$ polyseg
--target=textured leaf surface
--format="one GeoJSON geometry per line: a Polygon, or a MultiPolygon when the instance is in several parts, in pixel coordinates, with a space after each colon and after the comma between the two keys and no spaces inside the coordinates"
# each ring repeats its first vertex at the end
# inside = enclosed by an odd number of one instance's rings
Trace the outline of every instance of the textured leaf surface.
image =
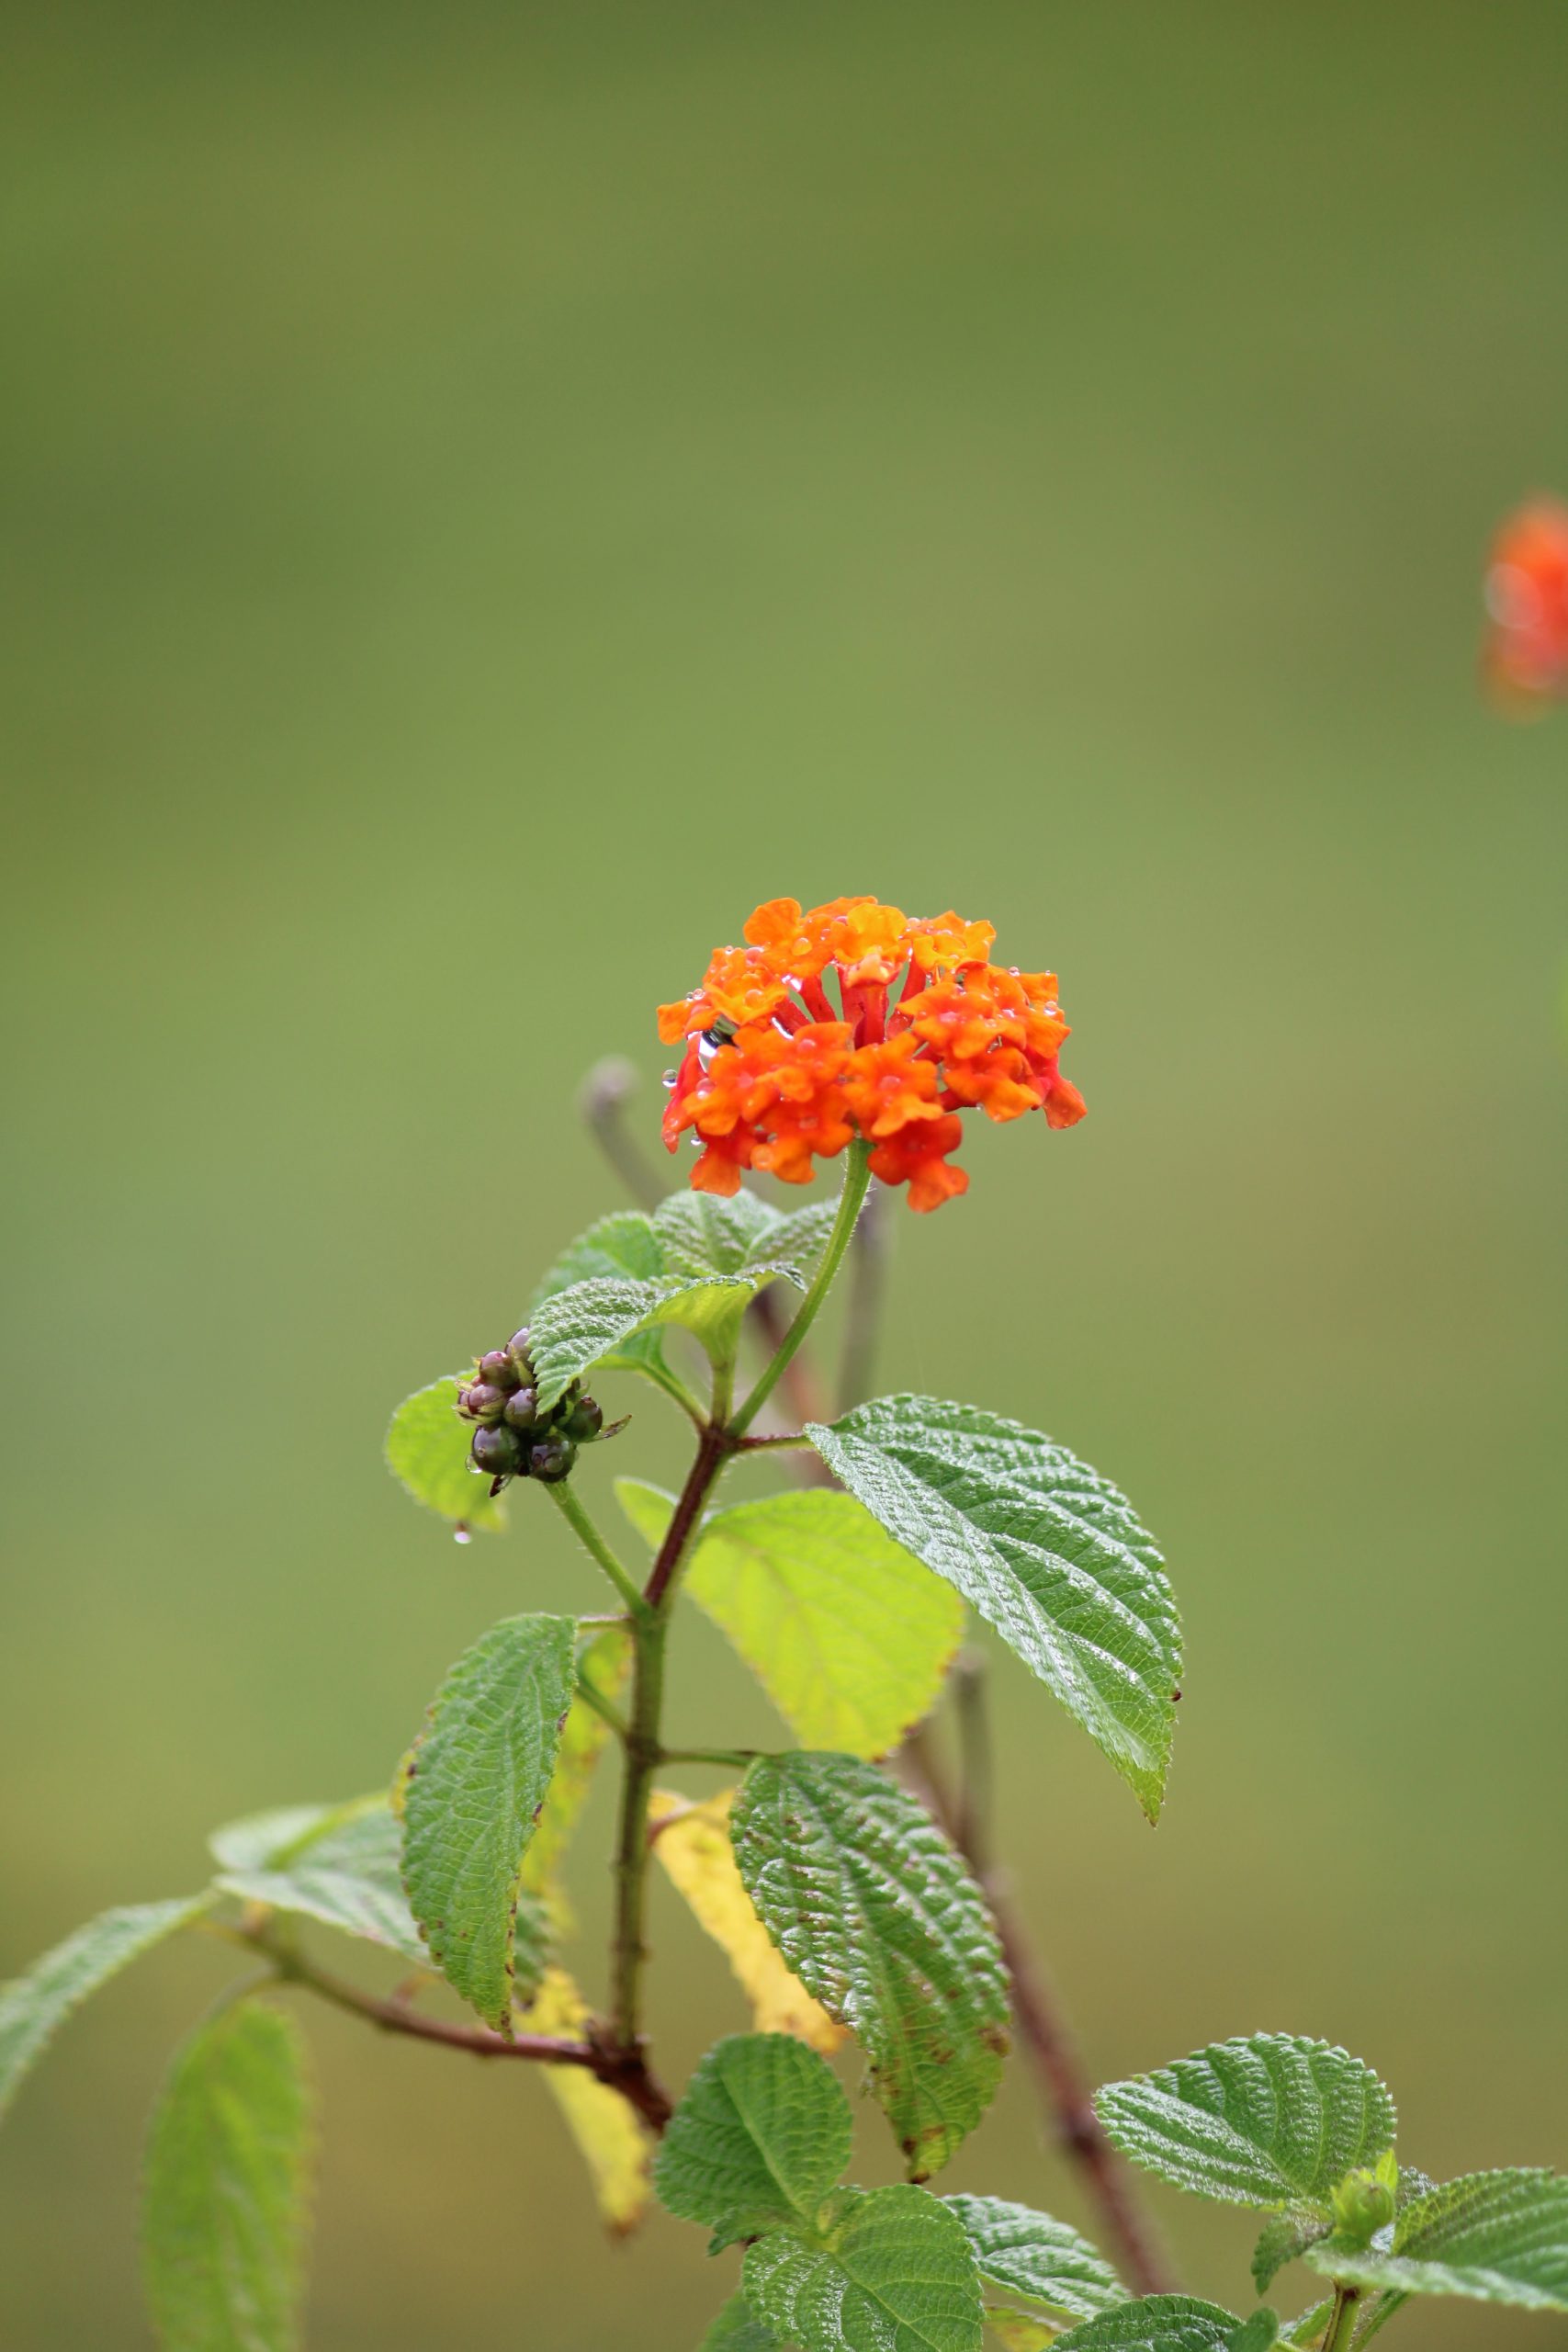
{"type": "Polygon", "coordinates": [[[1276,2314],[1270,2310],[1263,2308],[1253,2312],[1228,2338],[1227,2352],[1271,2352],[1278,2340],[1279,2325],[1276,2314]]]}
{"type": "Polygon", "coordinates": [[[210,1833],[208,1842],[212,1855],[225,1870],[239,1871],[280,1867],[318,1833],[341,1815],[344,1808],[324,1804],[309,1804],[272,1809],[226,1824],[210,1833]]]}
{"type": "Polygon", "coordinates": [[[846,2192],[830,2228],[820,2236],[777,2230],[748,2248],[743,2272],[746,2300],[767,2325],[807,2352],[979,2352],[982,2332],[980,2285],[963,2227],[941,2201],[916,2187],[897,2186],[868,2192],[846,2192]]]}
{"type": "Polygon", "coordinates": [[[1127,2292],[1110,2266],[1089,2242],[1067,2225],[1021,2205],[989,2197],[956,2194],[943,2199],[963,2223],[982,2278],[994,2285],[1019,2292],[1079,2318],[1088,2318],[1127,2298],[1127,2292]]]}
{"type": "MultiPolygon", "coordinates": [[[[819,1489],[798,1490],[721,1510],[704,1521],[683,1577],[686,1590],[729,1637],[803,1745],[869,1757],[886,1754],[930,1709],[962,1637],[964,1612],[960,1596],[888,1537],[862,1504],[850,1495],[819,1489]]],[[[639,1482],[623,1479],[615,1488],[623,1508],[651,1547],[660,1541],[673,1507],[672,1498],[639,1482]]]]}
{"type": "Polygon", "coordinates": [[[1176,2185],[1219,2200],[1276,2210],[1299,2205],[1326,2211],[1331,2189],[1352,2167],[1369,2165],[1393,2144],[1397,2122],[1392,2098],[1371,2070],[1344,2051],[1312,2039],[1259,2034],[1208,2047],[1168,2068],[1107,2086],[1096,2095],[1096,2107],[1110,2136],[1124,2154],[1176,2185]]]}
{"type": "Polygon", "coordinates": [[[1184,2296],[1162,2295],[1123,2301],[1056,2339],[1057,2352],[1221,2352],[1242,2323],[1236,2315],[1213,2304],[1184,2296]]]}
{"type": "Polygon", "coordinates": [[[730,1841],[729,1820],[734,1792],[730,1791],[695,1805],[670,1792],[656,1792],[649,1813],[660,1826],[653,1851],[701,1925],[724,1951],[750,2006],[757,2032],[792,2034],[827,2055],[838,2047],[845,2036],[788,1968],[756,1912],[739,1874],[730,1841]]]}
{"type": "Polygon", "coordinates": [[[780,2339],[751,2312],[743,2293],[738,2292],[721,2312],[704,2338],[700,2352],[781,2352],[780,2339]]]}
{"type": "MultiPolygon", "coordinates": [[[[652,2136],[625,2098],[580,2067],[554,2064],[536,2069],[558,2108],[587,2167],[601,2214],[615,2237],[628,2235],[640,2220],[649,2199],[652,2136]]],[[[581,2039],[591,2018],[588,2005],[573,1980],[561,1970],[550,1969],[522,2021],[529,2031],[564,2039],[581,2039]]]]}
{"type": "Polygon", "coordinates": [[[706,2225],[715,2232],[715,2248],[789,2222],[811,2222],[848,2161],[853,2130],[848,2099],[824,2060],[798,2041],[781,2035],[750,2034],[721,2040],[699,2063],[660,2143],[654,2183],[663,2205],[677,2217],[706,2225]]]}
{"type": "Polygon", "coordinates": [[[781,1213],[744,1188],[729,1200],[687,1189],[668,1197],[659,1206],[653,1221],[671,1272],[720,1275],[779,1268],[803,1282],[820,1256],[837,1216],[837,1202],[816,1203],[794,1213],[781,1213]]]}
{"type": "MultiPolygon", "coordinates": [[[[535,1317],[545,1301],[581,1282],[604,1277],[659,1280],[669,1272],[664,1249],[650,1219],[639,1212],[622,1212],[604,1217],[581,1236],[558,1259],[537,1285],[530,1311],[535,1317]]],[[[613,1347],[600,1361],[609,1368],[637,1370],[660,1362],[662,1343],[658,1330],[637,1334],[613,1347]]]]}
{"type": "Polygon", "coordinates": [[[957,1854],[920,1805],[874,1766],[853,1757],[797,1752],[761,1759],[750,1768],[731,1817],[733,1842],[742,1882],[787,1962],[830,2016],[855,2034],[870,2060],[873,2084],[917,2178],[940,2167],[983,2115],[996,2091],[1010,2024],[1007,1981],[996,1931],[984,1900],[957,1854]]]}
{"type": "Polygon", "coordinates": [[[393,1414],[385,1443],[385,1458],[395,1477],[415,1499],[451,1521],[475,1529],[496,1531],[507,1524],[502,1498],[490,1498],[486,1479],[474,1472],[468,1457],[473,1428],[457,1415],[457,1403],[462,1378],[450,1374],[408,1396],[393,1414]]]}
{"type": "Polygon", "coordinates": [[[152,2125],[146,2171],[143,2240],[147,2300],[164,2352],[289,2352],[299,2343],[298,2314],[305,2253],[311,2136],[310,2104],[300,2037],[291,2018],[268,2007],[244,2001],[226,2009],[197,2031],[178,2056],[152,2125]]]}
{"type": "MultiPolygon", "coordinates": [[[[607,1722],[579,1695],[573,1699],[563,1729],[554,1773],[523,1867],[524,1888],[548,1894],[555,1908],[562,1904],[556,1880],[610,1731],[607,1722]]],[[[579,1654],[577,1671],[606,1699],[615,1702],[628,1678],[632,1655],[631,1635],[620,1628],[609,1628],[594,1636],[579,1654]]]]}
{"type": "Polygon", "coordinates": [[[0,1986],[0,2113],[4,2113],[22,2078],[71,2013],[119,1970],[201,1912],[210,1900],[205,1895],[118,1907],[103,1913],[42,1956],[24,1977],[0,1986]]]}
{"type": "Polygon", "coordinates": [[[530,1350],[542,1407],[555,1403],[572,1381],[612,1358],[637,1335],[676,1323],[692,1331],[716,1362],[733,1357],[741,1317],[761,1283],[749,1275],[692,1283],[665,1279],[637,1281],[608,1277],[587,1280],[544,1299],[530,1319],[530,1350]]]}
{"type": "Polygon", "coordinates": [[[1507,2169],[1469,2175],[1434,2188],[1407,2206],[1398,2218],[1386,2251],[1380,2240],[1366,2250],[1348,2249],[1331,2238],[1312,2248],[1306,2257],[1313,2267],[1337,2278],[1400,2294],[1444,2294],[1536,2309],[1568,2310],[1568,2177],[1538,2169],[1507,2169]]]}
{"type": "Polygon", "coordinates": [[[1151,1820],[1159,1815],[1169,1758],[1180,1657],[1179,1620],[1159,1553],[1120,1492],[1065,1449],[1015,1423],[973,1408],[915,1396],[880,1398],[808,1433],[828,1465],[897,1541],[954,1586],[1059,1699],[1130,1782],[1151,1820]]]}
{"type": "Polygon", "coordinates": [[[553,1772],[562,1724],[574,1690],[575,1620],[556,1616],[522,1614],[493,1626],[455,1666],[437,1697],[412,1760],[404,1804],[403,1871],[410,1904],[434,1960],[457,1991],[495,2029],[510,2035],[514,1962],[514,1926],[525,1854],[553,1772]]]}
{"type": "Polygon", "coordinates": [[[1326,2216],[1315,2211],[1291,2209],[1269,2221],[1260,2233],[1254,2250],[1251,2267],[1255,2285],[1259,2294],[1265,2293],[1280,2269],[1303,2255],[1307,2247],[1329,2233],[1330,2223],[1326,2216]]]}

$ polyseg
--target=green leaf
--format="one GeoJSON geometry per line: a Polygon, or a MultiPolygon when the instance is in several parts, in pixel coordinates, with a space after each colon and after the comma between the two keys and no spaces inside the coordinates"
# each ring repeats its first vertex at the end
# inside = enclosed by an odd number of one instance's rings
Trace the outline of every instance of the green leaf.
{"type": "Polygon", "coordinates": [[[752,2314],[743,2294],[738,2291],[725,2307],[704,2337],[700,2352],[781,2352],[780,2339],[752,2314]]]}
{"type": "MultiPolygon", "coordinates": [[[[591,1785],[596,1763],[610,1735],[608,1723],[580,1695],[572,1701],[563,1730],[554,1774],[524,1863],[524,1888],[547,1894],[558,1907],[562,1899],[556,1883],[561,1861],[591,1785]]],[[[586,1678],[603,1696],[614,1702],[629,1674],[632,1654],[631,1637],[623,1628],[608,1628],[588,1643],[578,1657],[578,1678],[586,1678]]]]}
{"type": "Polygon", "coordinates": [[[1251,2267],[1254,2282],[1260,2295],[1266,2292],[1281,2267],[1301,2257],[1309,2246],[1328,2234],[1331,2225],[1326,2216],[1318,2211],[1292,2208],[1267,2222],[1254,2248],[1251,2267]]]}
{"type": "Polygon", "coordinates": [[[990,2284],[1022,2294],[1078,2318],[1088,2318],[1127,2299],[1127,2290],[1094,2246],[1071,2227],[1020,2204],[988,2197],[955,2193],[943,2200],[964,2224],[981,2277],[990,2284]]]}
{"type": "MultiPolygon", "coordinates": [[[[886,1534],[854,1497],[816,1488],[795,1491],[720,1510],[703,1521],[684,1575],[684,1589],[724,1630],[803,1744],[871,1758],[887,1753],[931,1708],[962,1637],[964,1615],[961,1599],[886,1534]]],[[[672,1511],[672,1498],[639,1482],[621,1480],[615,1493],[635,1527],[656,1548],[672,1511]]]]}
{"type": "Polygon", "coordinates": [[[761,1282],[749,1275],[694,1283],[605,1277],[584,1281],[544,1299],[530,1319],[530,1352],[536,1372],[541,1408],[556,1403],[570,1384],[601,1363],[626,1360],[617,1352],[637,1335],[676,1323],[694,1332],[716,1363],[733,1360],[741,1318],[761,1282]]]}
{"type": "Polygon", "coordinates": [[[1343,2050],[1306,2038],[1264,2034],[1210,2046],[1168,2068],[1107,2086],[1096,2095],[1096,2108],[1111,2138],[1124,2154],[1175,2185],[1215,2199],[1280,2211],[1297,2204],[1326,2214],[1334,2186],[1354,2166],[1371,2163],[1393,2144],[1397,2122],[1392,2098],[1371,2070],[1343,2050]]]}
{"type": "MultiPolygon", "coordinates": [[[[537,1284],[530,1313],[536,1317],[544,1301],[585,1281],[604,1277],[630,1277],[635,1280],[658,1280],[671,1272],[662,1244],[649,1218],[639,1212],[621,1212],[600,1220],[568,1247],[537,1284]]],[[[657,1330],[630,1337],[600,1360],[609,1368],[637,1370],[662,1366],[662,1341],[657,1330]]]]}
{"type": "Polygon", "coordinates": [[[655,2169],[655,2187],[662,2203],[678,2218],[704,2224],[716,2233],[712,2250],[788,2221],[812,2222],[848,2160],[853,2132],[848,2099],[824,2060],[800,2041],[779,2034],[729,2036],[714,2046],[699,2064],[661,2141],[655,2169]]]}
{"type": "Polygon", "coordinates": [[[1180,2295],[1159,2295],[1123,2301],[1059,2337],[1053,2352],[1222,2352],[1242,2324],[1237,2315],[1211,2303],[1180,2295]]]}
{"type": "Polygon", "coordinates": [[[197,2032],[178,2056],[152,2122],[146,2171],[143,2235],[146,2291],[156,2332],[165,2352],[288,2352],[299,2343],[298,2318],[307,2235],[311,2120],[301,2040],[292,2020],[273,2007],[247,2001],[228,2007],[197,2032]]]}
{"type": "Polygon", "coordinates": [[[917,1801],[868,1762],[846,1755],[792,1752],[752,1764],[730,1819],[738,1868],[759,1914],[789,1965],[829,2014],[855,2035],[870,2059],[874,2089],[905,2151],[912,2178],[923,2178],[944,2163],[983,2115],[996,2091],[1010,2027],[1007,1980],[996,1930],[981,1894],[954,1850],[917,1801]]]}
{"type": "Polygon", "coordinates": [[[461,1526],[495,1532],[506,1526],[506,1515],[501,1498],[490,1498],[485,1479],[472,1469],[468,1456],[473,1430],[456,1411],[459,1389],[468,1375],[446,1375],[406,1398],[394,1413],[385,1442],[385,1458],[395,1477],[416,1500],[461,1526]]]}
{"type": "Polygon", "coordinates": [[[1506,2169],[1469,2175],[1430,2190],[1405,2207],[1393,2226],[1391,2245],[1356,2250],[1330,2237],[1312,2248],[1305,2257],[1314,2268],[1346,2283],[1402,2294],[1443,2294],[1540,2310],[1568,2310],[1568,2177],[1540,2169],[1506,2169]]]}
{"type": "Polygon", "coordinates": [[[1055,2343],[1061,2332],[1057,2326],[1038,2315],[1014,2306],[992,2304],[986,2307],[985,2319],[987,2327],[1007,2352],[1044,2352],[1055,2343]]]}
{"type": "Polygon", "coordinates": [[[698,1276],[779,1269],[802,1283],[825,1248],[838,1212],[835,1201],[816,1203],[791,1214],[781,1213],[744,1188],[729,1200],[688,1189],[667,1197],[655,1212],[654,1222],[670,1270],[698,1276]]]}
{"type": "Polygon", "coordinates": [[[770,2328],[810,2352],[980,2352],[982,2324],[979,2282],[962,2223],[938,2199],[919,2188],[900,2185],[868,2192],[846,2191],[829,2227],[819,2234],[775,2230],[747,2249],[743,2271],[745,2299],[770,2328]]]}
{"type": "Polygon", "coordinates": [[[278,1867],[343,1814],[344,1807],[321,1804],[308,1804],[272,1809],[231,1822],[209,1833],[209,1849],[224,1870],[243,1871],[278,1867]]]}
{"type": "Polygon", "coordinates": [[[435,1701],[410,1766],[404,1813],[403,1875],[411,1907],[435,1962],[457,1991],[496,2030],[510,2036],[515,1962],[514,1929],[524,1858],[554,1769],[562,1724],[574,1690],[575,1620],[555,1615],[519,1615],[493,1626],[453,1668],[435,1701]]]}
{"type": "Polygon", "coordinates": [[[807,1432],[832,1471],[897,1541],[958,1589],[1057,1697],[1132,1785],[1151,1821],[1159,1815],[1168,1764],[1180,1664],[1179,1623],[1159,1554],[1122,1494],[1064,1448],[1012,1422],[975,1408],[902,1395],[860,1406],[829,1428],[812,1424],[807,1432]]]}
{"type": "Polygon", "coordinates": [[[4,2113],[20,2082],[57,2030],[77,2007],[128,1963],[207,1909],[211,1898],[204,1895],[118,1907],[102,1913],[41,1957],[24,1977],[0,1986],[0,2114],[4,2113]]]}
{"type": "MultiPolygon", "coordinates": [[[[242,1900],[310,1917],[357,1938],[389,1948],[425,1968],[431,1959],[410,1909],[400,1875],[400,1827],[383,1796],[373,1809],[351,1815],[310,1842],[298,1860],[286,1868],[229,1871],[218,1878],[218,1890],[242,1900]]],[[[515,1971],[520,1991],[536,1984],[547,1953],[547,1928],[541,1904],[525,1894],[520,1899],[515,1931],[515,1971]]]]}
{"type": "Polygon", "coordinates": [[[1269,2308],[1261,2308],[1253,2312],[1233,2334],[1228,2340],[1227,2352],[1271,2352],[1279,2338],[1279,2324],[1276,2314],[1269,2308]]]}

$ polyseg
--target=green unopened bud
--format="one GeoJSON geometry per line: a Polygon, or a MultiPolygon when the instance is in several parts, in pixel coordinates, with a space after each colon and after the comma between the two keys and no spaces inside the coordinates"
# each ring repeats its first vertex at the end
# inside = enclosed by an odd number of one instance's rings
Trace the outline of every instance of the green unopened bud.
{"type": "Polygon", "coordinates": [[[470,1419],[491,1424],[500,1422],[507,1400],[504,1392],[497,1386],[485,1383],[474,1383],[463,1390],[461,1396],[462,1408],[470,1419]]]}
{"type": "Polygon", "coordinates": [[[1385,2152],[1375,2166],[1354,2169],[1334,2189],[1332,2198],[1337,2236],[1359,2247],[1369,2245],[1375,2234],[1393,2220],[1396,2207],[1397,2165],[1392,2152],[1385,2152]]]}
{"type": "Polygon", "coordinates": [[[592,1396],[583,1396],[563,1422],[564,1433],[570,1439],[579,1442],[590,1442],[598,1436],[603,1426],[604,1419],[602,1408],[592,1396]]]}
{"type": "Polygon", "coordinates": [[[486,1352],[479,1361],[479,1374],[485,1383],[509,1391],[518,1385],[518,1375],[506,1351],[498,1350],[486,1352]]]}
{"type": "Polygon", "coordinates": [[[518,1378],[525,1384],[533,1385],[534,1370],[528,1351],[529,1332],[526,1326],[513,1334],[506,1351],[518,1378]]]}
{"type": "Polygon", "coordinates": [[[506,1399],[503,1417],[506,1423],[513,1429],[525,1431],[535,1428],[539,1418],[536,1393],[533,1387],[525,1386],[517,1389],[506,1399]]]}
{"type": "Polygon", "coordinates": [[[477,1468],[489,1475],[502,1476],[516,1475],[522,1470],[523,1448],[518,1437],[505,1427],[482,1427],[476,1431],[471,1447],[472,1458],[477,1468]]]}
{"type": "Polygon", "coordinates": [[[576,1447],[569,1438],[559,1433],[553,1433],[535,1442],[528,1454],[529,1474],[543,1483],[558,1483],[569,1476],[575,1463],[576,1447]]]}

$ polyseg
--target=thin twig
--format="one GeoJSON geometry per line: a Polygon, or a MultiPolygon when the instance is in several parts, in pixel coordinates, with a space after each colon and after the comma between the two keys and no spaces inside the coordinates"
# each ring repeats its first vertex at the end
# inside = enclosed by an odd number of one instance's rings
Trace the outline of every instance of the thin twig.
{"type": "Polygon", "coordinates": [[[634,1199],[646,1210],[654,1207],[664,1193],[656,1169],[628,1131],[624,1115],[626,1105],[638,1090],[639,1077],[635,1066],[623,1057],[610,1056],[595,1063],[586,1075],[579,1092],[579,1112],[610,1164],[634,1199]]]}
{"type": "Polygon", "coordinates": [[[849,1265],[850,1277],[841,1344],[837,1409],[841,1413],[863,1400],[870,1391],[882,1318],[887,1256],[886,1217],[887,1197],[883,1186],[873,1181],[851,1244],[849,1265]]]}
{"type": "Polygon", "coordinates": [[[973,1854],[960,1833],[964,1809],[954,1804],[924,1726],[912,1735],[903,1753],[906,1766],[928,1804],[970,1864],[989,1903],[1011,1982],[1014,2018],[1062,2144],[1100,2213],[1107,2234],[1118,2248],[1131,2283],[1140,2295],[1168,2291],[1171,2283],[1152,2229],[1094,2110],[1089,2086],[1047,1977],[1013,1910],[1005,1872],[985,1863],[984,1849],[973,1854]]]}

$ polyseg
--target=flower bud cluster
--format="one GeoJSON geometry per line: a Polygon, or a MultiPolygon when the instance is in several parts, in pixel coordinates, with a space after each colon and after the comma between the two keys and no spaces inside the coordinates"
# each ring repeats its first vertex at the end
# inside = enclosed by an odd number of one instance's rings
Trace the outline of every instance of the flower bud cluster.
{"type": "Polygon", "coordinates": [[[475,1470],[491,1477],[493,1495],[512,1477],[529,1476],[549,1485],[566,1478],[573,1468],[579,1445],[601,1436],[604,1421],[598,1403],[574,1382],[554,1406],[540,1409],[534,1366],[528,1352],[529,1333],[526,1327],[514,1334],[504,1349],[490,1351],[478,1359],[473,1378],[460,1389],[457,1408],[463,1418],[476,1425],[469,1455],[475,1470]]]}

